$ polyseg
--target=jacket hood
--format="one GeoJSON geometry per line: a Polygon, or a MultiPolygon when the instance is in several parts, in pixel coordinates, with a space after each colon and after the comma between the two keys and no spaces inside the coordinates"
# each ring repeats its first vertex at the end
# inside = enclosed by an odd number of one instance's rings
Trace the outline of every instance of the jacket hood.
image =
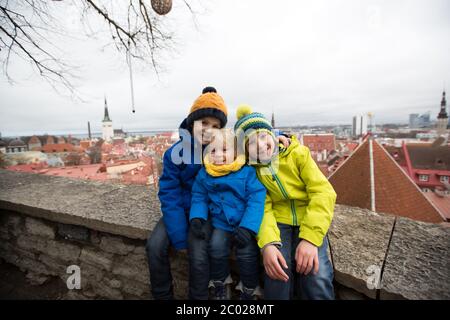
{"type": "Polygon", "coordinates": [[[180,124],[178,129],[180,133],[181,129],[188,130],[191,134],[192,132],[192,128],[189,128],[187,124],[187,118],[185,118],[180,124]]]}
{"type": "Polygon", "coordinates": [[[279,154],[280,157],[285,157],[290,154],[290,152],[300,145],[300,144],[296,136],[294,135],[290,136],[291,142],[288,148],[280,147],[279,154]]]}

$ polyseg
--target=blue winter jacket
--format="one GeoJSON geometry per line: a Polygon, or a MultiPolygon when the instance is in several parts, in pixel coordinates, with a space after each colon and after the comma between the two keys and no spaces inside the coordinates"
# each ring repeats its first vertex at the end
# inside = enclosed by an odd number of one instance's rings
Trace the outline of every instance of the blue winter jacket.
{"type": "Polygon", "coordinates": [[[258,180],[255,169],[253,167],[245,165],[239,171],[233,172],[225,176],[215,177],[209,175],[203,167],[199,172],[192,189],[192,200],[190,214],[190,220],[197,218],[207,219],[210,213],[213,227],[231,232],[238,226],[247,228],[257,234],[263,218],[266,193],[266,189],[258,180]]]}
{"type": "MultiPolygon", "coordinates": [[[[201,159],[203,147],[194,141],[193,137],[183,137],[182,130],[180,130],[180,140],[172,146],[164,153],[163,162],[163,171],[159,181],[159,190],[158,194],[161,205],[161,210],[163,215],[163,219],[171,244],[178,250],[187,248],[188,222],[189,214],[191,203],[191,190],[196,176],[202,166],[201,159]]],[[[184,120],[179,129],[187,129],[184,120]]]]}

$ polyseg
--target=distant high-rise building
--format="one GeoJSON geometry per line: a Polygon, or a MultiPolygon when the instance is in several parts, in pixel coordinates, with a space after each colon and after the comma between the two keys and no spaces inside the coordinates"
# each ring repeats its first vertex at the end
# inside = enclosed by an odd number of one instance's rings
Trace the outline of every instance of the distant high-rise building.
{"type": "Polygon", "coordinates": [[[419,118],[419,114],[415,113],[413,114],[409,114],[409,128],[418,128],[419,118]]]}
{"type": "Polygon", "coordinates": [[[430,118],[430,113],[429,111],[419,116],[419,126],[423,128],[426,127],[430,127],[431,123],[430,118]]]}
{"type": "Polygon", "coordinates": [[[357,137],[365,135],[368,131],[367,121],[367,117],[364,115],[358,115],[353,117],[352,128],[352,135],[355,137],[357,137]]]}
{"type": "Polygon", "coordinates": [[[271,124],[272,128],[275,128],[275,125],[274,112],[272,112],[271,124]]]}
{"type": "Polygon", "coordinates": [[[104,118],[102,122],[102,136],[103,140],[107,141],[112,139],[114,135],[114,133],[112,125],[112,120],[110,119],[108,109],[106,97],[105,98],[104,104],[105,102],[104,111],[104,118]]]}
{"type": "Polygon", "coordinates": [[[438,135],[444,135],[448,126],[448,115],[446,109],[446,104],[445,91],[443,91],[441,102],[440,112],[439,113],[437,119],[437,131],[438,135]]]}
{"type": "Polygon", "coordinates": [[[412,114],[409,115],[409,128],[413,129],[414,128],[423,128],[430,127],[431,123],[430,118],[430,112],[426,112],[426,113],[420,115],[416,113],[412,114]]]}

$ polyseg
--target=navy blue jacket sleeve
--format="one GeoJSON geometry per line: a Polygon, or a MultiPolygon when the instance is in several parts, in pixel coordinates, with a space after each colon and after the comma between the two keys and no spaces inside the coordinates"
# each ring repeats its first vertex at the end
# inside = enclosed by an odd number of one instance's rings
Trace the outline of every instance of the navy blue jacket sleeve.
{"type": "Polygon", "coordinates": [[[240,223],[240,227],[244,227],[251,230],[257,234],[259,230],[263,217],[264,213],[264,209],[266,194],[266,190],[257,177],[255,169],[252,167],[248,167],[248,172],[246,180],[246,197],[247,203],[245,212],[242,219],[240,223]]]}
{"type": "Polygon", "coordinates": [[[187,241],[188,223],[183,203],[183,190],[181,186],[180,167],[172,162],[171,157],[172,147],[165,152],[163,159],[163,172],[159,181],[159,190],[158,195],[160,200],[164,223],[171,243],[177,250],[186,249],[187,247],[187,241]]]}

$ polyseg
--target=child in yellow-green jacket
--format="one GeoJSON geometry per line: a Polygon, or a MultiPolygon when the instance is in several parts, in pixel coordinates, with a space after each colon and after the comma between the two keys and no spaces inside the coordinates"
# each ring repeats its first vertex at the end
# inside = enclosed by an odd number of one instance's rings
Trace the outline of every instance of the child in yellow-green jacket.
{"type": "Polygon", "coordinates": [[[234,128],[245,145],[249,164],[256,166],[258,178],[267,189],[264,217],[257,238],[262,252],[265,271],[264,294],[265,299],[290,299],[296,294],[303,299],[334,299],[333,280],[333,269],[327,254],[328,243],[327,234],[333,216],[336,194],[333,188],[312,158],[308,148],[299,144],[295,136],[291,137],[291,143],[288,148],[278,147],[270,122],[260,113],[253,113],[249,106],[240,106],[237,113],[238,120],[234,128]]]}

